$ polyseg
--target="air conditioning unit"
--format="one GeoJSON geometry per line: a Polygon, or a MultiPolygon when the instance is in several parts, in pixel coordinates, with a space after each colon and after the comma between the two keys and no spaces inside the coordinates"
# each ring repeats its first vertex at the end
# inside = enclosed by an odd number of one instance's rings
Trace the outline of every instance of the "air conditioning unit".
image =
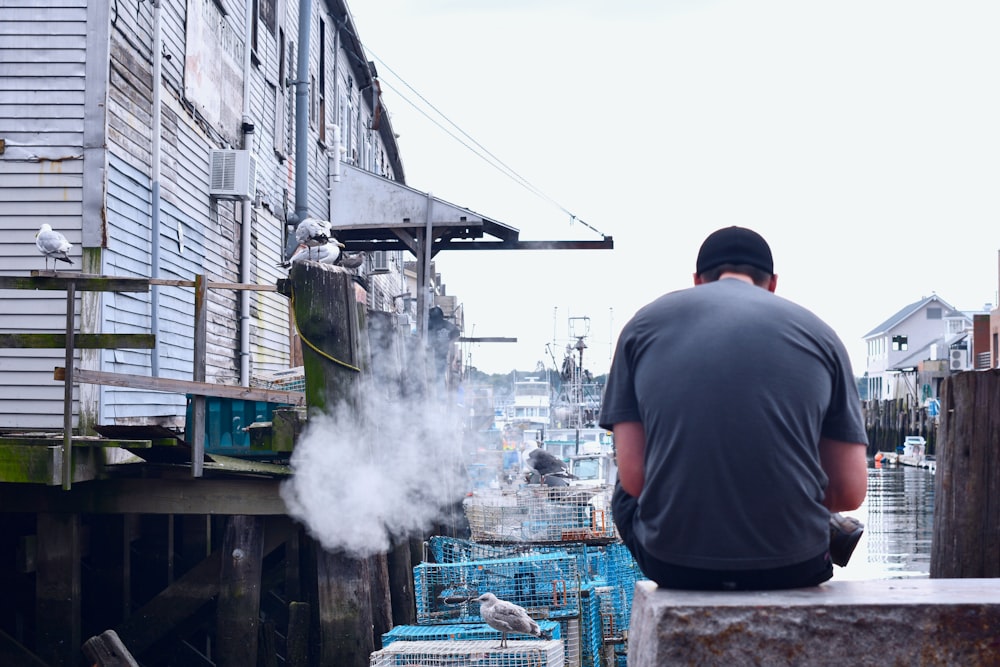
{"type": "Polygon", "coordinates": [[[949,368],[953,371],[959,371],[964,369],[966,365],[965,362],[965,350],[959,349],[952,349],[950,352],[950,357],[949,368]]]}
{"type": "Polygon", "coordinates": [[[210,153],[209,175],[210,179],[209,192],[210,196],[219,199],[249,199],[254,196],[256,188],[256,157],[248,150],[222,149],[212,149],[210,153]]]}
{"type": "Polygon", "coordinates": [[[371,253],[371,265],[370,274],[384,274],[390,272],[390,260],[388,251],[375,251],[371,253]]]}

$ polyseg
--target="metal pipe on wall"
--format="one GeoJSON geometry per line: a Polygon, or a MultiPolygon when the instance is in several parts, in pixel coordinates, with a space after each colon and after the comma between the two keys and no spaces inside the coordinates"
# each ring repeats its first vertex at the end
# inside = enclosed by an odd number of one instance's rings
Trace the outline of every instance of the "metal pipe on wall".
{"type": "MultiPolygon", "coordinates": [[[[251,78],[251,47],[255,2],[246,2],[243,65],[243,96],[241,129],[244,149],[253,151],[253,142],[254,125],[250,116],[251,78]]],[[[257,193],[249,193],[248,198],[242,200],[240,255],[240,282],[246,284],[252,282],[252,199],[257,193]]],[[[239,290],[240,306],[240,382],[242,386],[249,386],[251,365],[250,350],[250,290],[239,290]]]]}
{"type": "Polygon", "coordinates": [[[308,216],[308,140],[310,28],[312,4],[311,0],[299,0],[297,69],[295,85],[296,89],[295,130],[296,145],[295,150],[295,209],[293,221],[296,225],[308,216]]]}
{"type": "MultiPolygon", "coordinates": [[[[161,145],[162,121],[161,117],[162,61],[162,33],[161,4],[160,0],[153,0],[152,84],[151,161],[151,255],[150,278],[159,278],[161,241],[160,226],[160,171],[162,150],[161,145]]],[[[159,307],[159,286],[152,285],[150,297],[151,319],[151,330],[156,340],[160,340],[159,307]]],[[[151,375],[158,378],[160,369],[159,344],[151,350],[151,375]]]]}

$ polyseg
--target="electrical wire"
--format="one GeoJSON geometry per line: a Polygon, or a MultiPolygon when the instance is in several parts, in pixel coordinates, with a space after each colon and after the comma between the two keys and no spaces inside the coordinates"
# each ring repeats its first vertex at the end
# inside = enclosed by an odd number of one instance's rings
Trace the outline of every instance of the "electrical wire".
{"type": "MultiPolygon", "coordinates": [[[[604,234],[566,208],[500,159],[460,127],[445,114],[421,94],[367,46],[362,46],[367,53],[423,103],[468,141],[463,140],[443,125],[398,88],[380,77],[379,81],[440,129],[489,165],[541,199],[546,201],[570,217],[570,222],[580,224],[604,238],[604,234]]],[[[352,57],[357,58],[356,54],[350,53],[352,57]]]]}

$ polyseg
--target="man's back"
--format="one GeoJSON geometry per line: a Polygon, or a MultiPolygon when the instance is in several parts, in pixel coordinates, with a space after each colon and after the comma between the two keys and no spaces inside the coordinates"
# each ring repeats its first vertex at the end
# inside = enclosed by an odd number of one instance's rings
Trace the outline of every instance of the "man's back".
{"type": "Polygon", "coordinates": [[[794,564],[825,550],[829,534],[829,512],[821,505],[826,478],[818,457],[820,435],[850,441],[865,437],[827,408],[857,397],[842,344],[832,330],[810,312],[757,286],[735,279],[724,279],[666,295],[641,310],[623,330],[615,362],[632,370],[611,379],[604,401],[602,423],[641,421],[646,436],[645,473],[647,483],[640,498],[636,534],[650,552],[662,560],[682,566],[710,569],[774,568],[794,564]]]}

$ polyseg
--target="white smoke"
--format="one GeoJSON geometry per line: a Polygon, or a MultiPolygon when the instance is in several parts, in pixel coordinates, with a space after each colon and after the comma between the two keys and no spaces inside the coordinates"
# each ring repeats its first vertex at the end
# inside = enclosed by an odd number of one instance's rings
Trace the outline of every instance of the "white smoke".
{"type": "Polygon", "coordinates": [[[310,414],[306,429],[296,444],[291,460],[294,475],[282,485],[281,494],[290,515],[305,524],[314,538],[329,550],[341,550],[358,559],[387,551],[392,541],[424,532],[452,512],[468,488],[461,442],[461,428],[442,406],[398,400],[391,402],[368,396],[365,409],[353,410],[341,405],[333,415],[310,414]]]}

